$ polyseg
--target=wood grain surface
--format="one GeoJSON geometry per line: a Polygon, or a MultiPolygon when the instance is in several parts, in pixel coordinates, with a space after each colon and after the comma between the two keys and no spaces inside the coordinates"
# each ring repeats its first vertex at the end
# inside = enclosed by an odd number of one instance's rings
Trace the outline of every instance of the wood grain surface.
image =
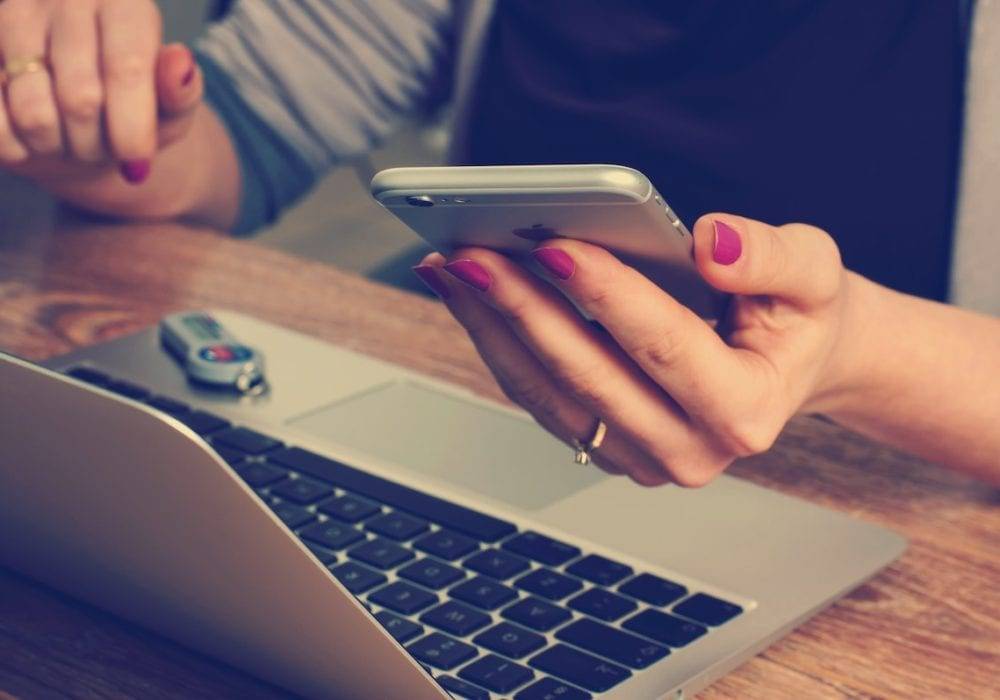
{"type": "MultiPolygon", "coordinates": [[[[1000,698],[1000,497],[995,490],[879,446],[817,418],[794,420],[771,452],[733,466],[737,476],[900,531],[911,540],[910,549],[896,564],[704,692],[705,698],[1000,698]]],[[[29,225],[0,218],[0,348],[36,360],[147,327],[167,312],[193,307],[230,308],[464,385],[496,399],[500,395],[461,331],[438,304],[313,263],[208,231],[173,225],[124,226],[52,221],[45,217],[29,225]]],[[[286,697],[281,691],[0,568],[0,697],[48,698],[286,697]]]]}

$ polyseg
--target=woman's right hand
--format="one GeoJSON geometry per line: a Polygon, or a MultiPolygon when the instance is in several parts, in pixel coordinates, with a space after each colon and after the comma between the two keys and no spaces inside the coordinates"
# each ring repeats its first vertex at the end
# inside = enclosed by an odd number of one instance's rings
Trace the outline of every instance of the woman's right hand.
{"type": "Polygon", "coordinates": [[[203,84],[192,53],[182,44],[162,46],[160,13],[153,0],[0,0],[0,69],[0,84],[4,83],[0,105],[0,166],[31,178],[58,191],[84,180],[112,174],[137,185],[148,177],[156,152],[186,135],[202,98],[203,84]]]}
{"type": "Polygon", "coordinates": [[[457,249],[447,261],[439,254],[431,254],[416,271],[443,296],[450,311],[463,324],[506,394],[553,434],[571,445],[586,444],[602,422],[608,438],[594,456],[597,465],[648,486],[671,482],[686,486],[704,486],[737,458],[767,451],[792,415],[837,408],[858,367],[857,338],[865,324],[857,321],[856,277],[843,268],[835,241],[820,229],[794,224],[778,228],[732,215],[714,214],[702,218],[694,225],[694,261],[707,284],[733,296],[724,321],[715,329],[635,270],[603,248],[577,240],[557,238],[546,241],[532,253],[552,284],[546,283],[498,252],[480,248],[457,249]]]}

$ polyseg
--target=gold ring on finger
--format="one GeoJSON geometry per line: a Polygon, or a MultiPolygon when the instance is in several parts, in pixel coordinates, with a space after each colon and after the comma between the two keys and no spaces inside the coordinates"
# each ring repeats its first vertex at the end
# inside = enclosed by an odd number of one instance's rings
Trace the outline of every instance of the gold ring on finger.
{"type": "Polygon", "coordinates": [[[34,57],[14,58],[6,62],[2,70],[3,78],[0,82],[4,85],[10,84],[19,77],[33,73],[46,72],[48,69],[45,61],[43,57],[36,56],[34,57]]]}
{"type": "Polygon", "coordinates": [[[575,463],[582,465],[586,465],[590,464],[592,457],[591,453],[597,450],[602,444],[605,438],[607,431],[607,426],[603,420],[598,419],[590,438],[585,442],[574,439],[573,444],[575,451],[574,459],[575,463]]]}

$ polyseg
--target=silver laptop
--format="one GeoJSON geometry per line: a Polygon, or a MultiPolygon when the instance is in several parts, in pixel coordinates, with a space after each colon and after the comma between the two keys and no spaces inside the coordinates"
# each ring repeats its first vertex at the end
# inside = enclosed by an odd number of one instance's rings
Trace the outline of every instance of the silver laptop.
{"type": "Polygon", "coordinates": [[[648,489],[573,463],[571,450],[550,437],[521,413],[481,399],[460,388],[235,313],[213,314],[266,357],[271,390],[260,397],[235,398],[189,384],[153,329],[36,365],[0,354],[0,563],[305,696],[367,698],[513,697],[518,698],[688,698],[876,573],[904,551],[904,539],[883,529],[725,475],[703,490],[648,489]]]}

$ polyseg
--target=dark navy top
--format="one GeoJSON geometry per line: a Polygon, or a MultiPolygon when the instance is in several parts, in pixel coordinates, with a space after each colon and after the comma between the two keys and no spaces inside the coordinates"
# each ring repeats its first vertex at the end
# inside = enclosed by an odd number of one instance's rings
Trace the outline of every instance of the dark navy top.
{"type": "Polygon", "coordinates": [[[961,4],[939,0],[777,0],[754,2],[715,0],[573,0],[499,0],[484,55],[470,118],[469,164],[616,163],[641,169],[689,224],[706,211],[734,212],[775,224],[797,221],[820,225],[837,239],[847,266],[888,286],[934,299],[946,298],[960,140],[965,53],[961,4]]]}

